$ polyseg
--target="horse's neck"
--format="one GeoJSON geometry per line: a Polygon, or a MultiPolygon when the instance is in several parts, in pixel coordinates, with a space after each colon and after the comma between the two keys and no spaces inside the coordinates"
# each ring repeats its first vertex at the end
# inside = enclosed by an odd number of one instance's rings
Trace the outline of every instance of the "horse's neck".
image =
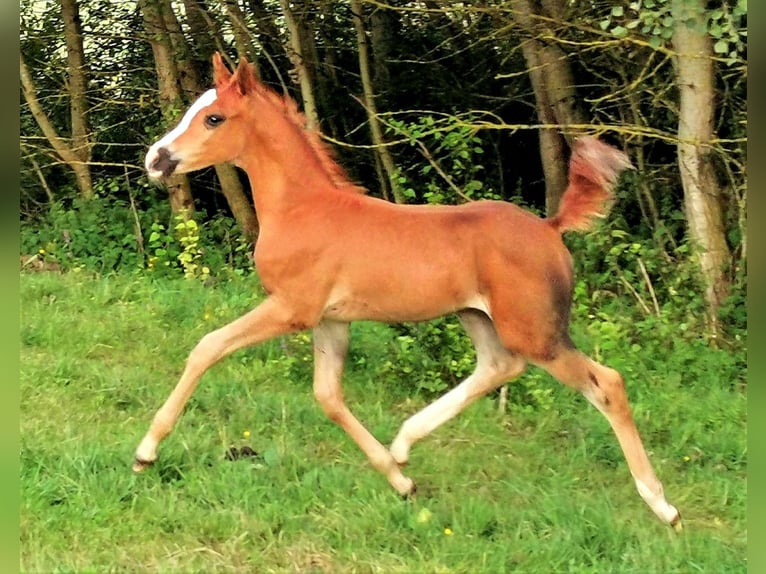
{"type": "Polygon", "coordinates": [[[274,131],[268,134],[261,134],[254,130],[249,139],[250,147],[237,162],[247,173],[250,180],[254,203],[260,219],[288,211],[295,205],[321,199],[322,192],[333,186],[329,176],[322,166],[315,153],[298,129],[285,118],[278,118],[286,123],[274,126],[274,131]]]}

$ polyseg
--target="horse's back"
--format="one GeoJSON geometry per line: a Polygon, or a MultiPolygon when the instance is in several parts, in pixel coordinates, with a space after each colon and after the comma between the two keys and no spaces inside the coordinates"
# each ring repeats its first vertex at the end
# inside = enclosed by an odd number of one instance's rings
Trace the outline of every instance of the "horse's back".
{"type": "MultiPolygon", "coordinates": [[[[394,321],[426,319],[468,307],[478,308],[493,316],[502,312],[518,313],[523,322],[561,324],[560,319],[550,319],[568,305],[571,288],[571,267],[569,255],[558,233],[542,219],[510,203],[499,201],[481,201],[459,206],[402,206],[356,196],[345,209],[331,209],[325,220],[327,245],[322,247],[323,261],[336,261],[333,271],[327,269],[322,281],[332,278],[326,312],[339,320],[372,319],[394,321]]],[[[316,247],[320,242],[318,238],[311,243],[316,247]]]]}

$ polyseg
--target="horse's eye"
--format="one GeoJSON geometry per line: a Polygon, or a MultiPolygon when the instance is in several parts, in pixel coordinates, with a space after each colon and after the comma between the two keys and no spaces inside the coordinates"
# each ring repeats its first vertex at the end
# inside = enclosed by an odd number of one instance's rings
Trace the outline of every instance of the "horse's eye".
{"type": "Polygon", "coordinates": [[[206,117],[204,122],[207,127],[213,128],[218,127],[226,119],[222,116],[213,114],[206,117]]]}

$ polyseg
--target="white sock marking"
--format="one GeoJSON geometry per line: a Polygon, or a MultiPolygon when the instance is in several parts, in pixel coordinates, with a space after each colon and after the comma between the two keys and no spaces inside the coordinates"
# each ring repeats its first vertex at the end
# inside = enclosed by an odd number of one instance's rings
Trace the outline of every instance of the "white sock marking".
{"type": "Polygon", "coordinates": [[[635,481],[637,489],[640,495],[660,519],[667,523],[671,523],[678,516],[678,512],[676,508],[668,503],[661,489],[657,494],[640,480],[636,479],[635,481]]]}

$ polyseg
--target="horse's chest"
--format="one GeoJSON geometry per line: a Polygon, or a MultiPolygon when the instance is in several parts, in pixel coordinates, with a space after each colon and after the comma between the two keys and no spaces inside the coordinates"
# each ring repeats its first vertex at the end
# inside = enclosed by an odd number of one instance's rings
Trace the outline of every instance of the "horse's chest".
{"type": "Polygon", "coordinates": [[[287,240],[279,241],[263,241],[259,239],[254,252],[254,262],[256,270],[265,289],[269,292],[287,289],[296,282],[310,282],[311,275],[316,272],[318,257],[315,249],[306,244],[296,244],[287,240]]]}

